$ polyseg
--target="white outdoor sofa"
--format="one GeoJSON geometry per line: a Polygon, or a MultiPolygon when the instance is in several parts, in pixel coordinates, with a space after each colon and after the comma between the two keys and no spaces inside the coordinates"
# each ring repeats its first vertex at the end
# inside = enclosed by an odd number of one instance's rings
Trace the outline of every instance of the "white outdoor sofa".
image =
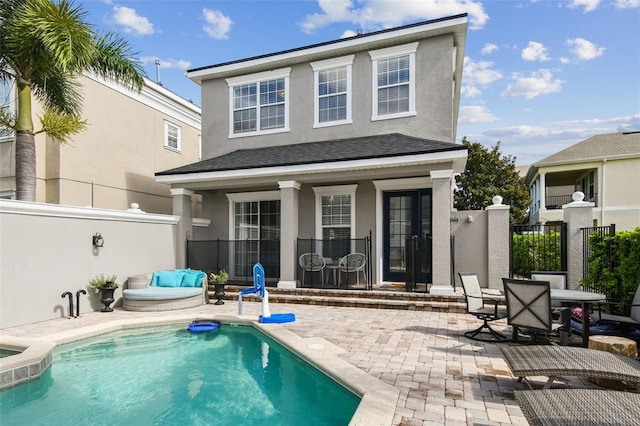
{"type": "Polygon", "coordinates": [[[191,280],[191,285],[180,285],[164,286],[159,284],[158,276],[170,277],[172,273],[177,274],[174,278],[175,282],[179,282],[179,272],[189,270],[178,270],[174,271],[162,271],[132,276],[128,278],[126,287],[123,291],[123,309],[130,311],[141,311],[145,312],[175,310],[199,306],[208,303],[207,280],[206,274],[200,271],[189,271],[192,272],[200,272],[201,278],[185,271],[182,283],[191,280]],[[187,274],[189,278],[184,278],[187,274]]]}

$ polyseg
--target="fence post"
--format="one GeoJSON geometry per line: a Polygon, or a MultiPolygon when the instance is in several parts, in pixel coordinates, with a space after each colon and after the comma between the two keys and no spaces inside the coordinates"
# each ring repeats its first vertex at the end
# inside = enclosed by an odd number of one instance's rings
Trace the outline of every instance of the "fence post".
{"type": "Polygon", "coordinates": [[[509,222],[509,216],[510,206],[502,204],[502,196],[495,196],[493,199],[493,205],[486,207],[488,217],[487,228],[487,253],[489,254],[487,262],[487,283],[489,288],[503,290],[502,277],[509,277],[510,242],[511,238],[509,222]]]}
{"type": "Polygon", "coordinates": [[[583,275],[584,249],[582,233],[582,228],[586,228],[593,225],[593,209],[594,203],[584,202],[584,194],[578,190],[572,196],[573,201],[563,206],[563,210],[564,220],[567,224],[567,242],[568,246],[567,255],[568,289],[579,289],[583,275]]]}

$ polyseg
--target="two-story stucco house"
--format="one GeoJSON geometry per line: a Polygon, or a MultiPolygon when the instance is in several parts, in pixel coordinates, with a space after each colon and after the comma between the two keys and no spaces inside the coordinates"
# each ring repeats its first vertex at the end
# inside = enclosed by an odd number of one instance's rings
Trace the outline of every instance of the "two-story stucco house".
{"type": "Polygon", "coordinates": [[[450,223],[454,174],[464,171],[467,149],[455,142],[467,24],[466,14],[379,31],[327,42],[189,70],[186,76],[202,86],[203,136],[203,161],[156,174],[156,181],[170,184],[174,195],[174,214],[181,215],[182,236],[188,236],[191,217],[189,198],[193,193],[202,195],[204,217],[211,220],[210,239],[280,239],[278,287],[295,288],[300,279],[298,239],[318,239],[317,252],[331,258],[330,240],[349,240],[371,235],[371,282],[376,283],[405,281],[405,238],[412,235],[427,237],[431,246],[430,282],[434,291],[451,292],[450,223]]]}
{"type": "Polygon", "coordinates": [[[616,225],[616,230],[631,230],[640,226],[640,191],[637,186],[640,181],[640,132],[631,132],[596,135],[540,160],[529,168],[526,178],[532,200],[529,222],[533,224],[563,221],[562,206],[571,202],[571,196],[576,190],[585,193],[585,201],[594,203],[593,216],[594,226],[616,225]]]}
{"type": "MultiPolygon", "coordinates": [[[[36,202],[124,210],[136,202],[144,212],[168,214],[172,213],[172,198],[167,185],[156,182],[153,174],[158,171],[191,163],[200,159],[201,111],[199,107],[175,94],[162,86],[147,79],[141,92],[132,91],[122,85],[83,74],[78,80],[84,97],[82,116],[88,123],[86,130],[72,136],[69,145],[61,145],[44,134],[36,134],[36,202]]],[[[0,198],[15,199],[15,138],[10,131],[0,136],[0,198]]],[[[16,95],[12,84],[0,86],[0,107],[14,108],[16,95]]],[[[34,119],[41,114],[41,105],[34,101],[34,119]]],[[[199,215],[199,198],[195,198],[194,208],[199,215]]]]}

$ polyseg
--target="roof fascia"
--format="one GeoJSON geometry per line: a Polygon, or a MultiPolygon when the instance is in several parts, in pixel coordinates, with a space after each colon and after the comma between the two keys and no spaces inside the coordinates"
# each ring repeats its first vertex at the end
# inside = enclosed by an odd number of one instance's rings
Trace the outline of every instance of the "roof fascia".
{"type": "Polygon", "coordinates": [[[392,167],[410,166],[432,164],[440,162],[453,162],[454,172],[463,172],[467,157],[467,150],[450,151],[415,155],[358,160],[330,162],[289,166],[281,166],[231,170],[214,172],[189,173],[170,175],[161,175],[155,177],[156,182],[170,184],[189,183],[203,181],[254,178],[258,176],[272,176],[321,173],[392,167]]]}
{"type": "MultiPolygon", "coordinates": [[[[374,45],[380,41],[413,36],[417,39],[451,33],[459,35],[464,26],[466,34],[467,16],[462,16],[457,18],[427,23],[422,25],[369,35],[352,38],[328,44],[314,45],[307,48],[296,49],[292,50],[247,60],[229,63],[226,65],[206,67],[185,72],[187,77],[198,84],[203,80],[224,77],[238,73],[247,68],[265,66],[273,62],[284,63],[296,63],[303,62],[309,57],[325,52],[342,49],[366,50],[368,45],[374,45]],[[449,31],[441,31],[446,28],[449,31]]],[[[462,68],[462,62],[457,60],[456,68],[462,68]]],[[[461,51],[457,56],[464,55],[461,51]]],[[[403,39],[402,44],[408,41],[403,39]]],[[[286,65],[277,65],[281,67],[286,65]]]]}

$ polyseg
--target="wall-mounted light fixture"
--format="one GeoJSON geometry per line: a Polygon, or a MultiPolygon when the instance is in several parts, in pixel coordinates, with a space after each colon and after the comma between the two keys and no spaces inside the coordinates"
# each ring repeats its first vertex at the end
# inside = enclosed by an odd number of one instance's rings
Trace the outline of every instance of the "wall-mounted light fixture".
{"type": "Polygon", "coordinates": [[[94,247],[95,248],[99,248],[103,247],[104,243],[104,240],[100,233],[96,233],[96,234],[92,236],[92,243],[94,247]]]}

